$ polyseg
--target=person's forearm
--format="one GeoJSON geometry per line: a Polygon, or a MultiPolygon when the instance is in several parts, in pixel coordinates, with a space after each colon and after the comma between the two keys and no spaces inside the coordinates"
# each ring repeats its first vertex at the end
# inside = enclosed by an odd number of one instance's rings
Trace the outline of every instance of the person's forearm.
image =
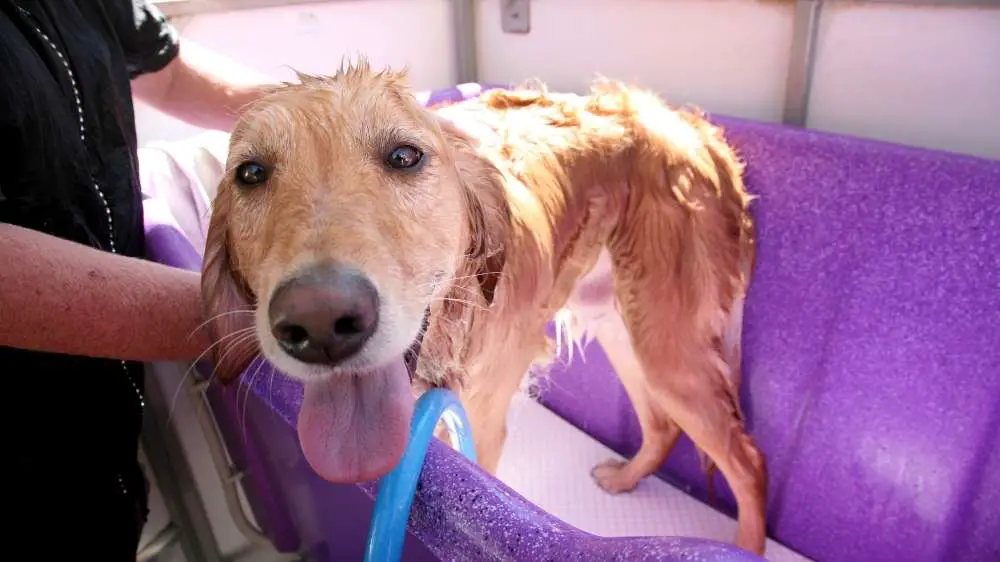
{"type": "Polygon", "coordinates": [[[197,127],[227,131],[231,130],[242,108],[276,87],[277,83],[268,77],[187,40],[181,42],[178,57],[159,73],[141,77],[134,82],[133,89],[139,98],[167,114],[197,127]]]}
{"type": "Polygon", "coordinates": [[[137,259],[110,254],[34,231],[0,223],[0,345],[39,351],[143,361],[172,360],[194,360],[208,347],[208,335],[201,329],[200,276],[196,273],[137,259]]]}

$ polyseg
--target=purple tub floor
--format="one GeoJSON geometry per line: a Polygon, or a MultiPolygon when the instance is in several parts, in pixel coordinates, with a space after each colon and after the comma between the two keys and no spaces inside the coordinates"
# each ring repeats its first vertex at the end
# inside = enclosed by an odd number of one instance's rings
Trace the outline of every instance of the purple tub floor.
{"type": "MultiPolygon", "coordinates": [[[[600,536],[679,536],[698,537],[728,542],[736,535],[736,521],[699,500],[658,478],[646,478],[630,493],[611,496],[600,489],[589,476],[591,467],[610,458],[623,458],[524,394],[515,397],[509,418],[509,432],[498,470],[498,478],[536,505],[575,527],[600,536]]],[[[765,556],[771,562],[804,562],[806,558],[769,539],[765,556]]]]}

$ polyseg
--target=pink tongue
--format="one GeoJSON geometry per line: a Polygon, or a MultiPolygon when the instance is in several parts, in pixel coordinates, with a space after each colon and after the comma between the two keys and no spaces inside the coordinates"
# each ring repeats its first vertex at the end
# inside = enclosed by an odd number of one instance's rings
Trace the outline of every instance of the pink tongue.
{"type": "Polygon", "coordinates": [[[356,375],[340,375],[305,384],[304,398],[298,418],[298,435],[305,458],[314,470],[323,478],[333,483],[356,483],[374,480],[391,471],[400,460],[408,440],[410,423],[414,402],[407,371],[401,360],[390,367],[377,371],[356,375]]]}

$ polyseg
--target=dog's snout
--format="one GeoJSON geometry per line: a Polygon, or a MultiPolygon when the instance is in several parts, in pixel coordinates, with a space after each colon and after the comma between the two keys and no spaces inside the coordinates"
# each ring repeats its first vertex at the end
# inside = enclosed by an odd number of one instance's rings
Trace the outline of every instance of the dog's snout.
{"type": "Polygon", "coordinates": [[[365,276],[356,270],[341,266],[325,266],[312,269],[286,282],[275,291],[270,301],[268,310],[272,333],[283,350],[293,357],[306,363],[336,365],[357,353],[376,330],[378,322],[379,298],[375,287],[365,276]]]}

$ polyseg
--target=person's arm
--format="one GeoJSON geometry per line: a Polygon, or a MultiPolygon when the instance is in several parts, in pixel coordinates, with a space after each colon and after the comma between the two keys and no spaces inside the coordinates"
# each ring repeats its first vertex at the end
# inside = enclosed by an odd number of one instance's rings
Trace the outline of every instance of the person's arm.
{"type": "Polygon", "coordinates": [[[208,335],[202,327],[202,312],[200,304],[200,276],[196,273],[151,262],[107,253],[25,228],[0,223],[0,345],[37,351],[144,361],[188,361],[197,358],[209,345],[208,335]]]}
{"type": "Polygon", "coordinates": [[[277,86],[277,81],[188,40],[183,40],[157,7],[149,0],[104,0],[104,8],[115,30],[117,41],[124,55],[134,97],[171,116],[199,127],[230,131],[240,108],[277,86]]]}
{"type": "Polygon", "coordinates": [[[159,71],[142,75],[132,81],[133,94],[139,99],[168,115],[198,127],[227,131],[231,130],[241,108],[276,87],[276,82],[221,55],[187,40],[179,40],[179,54],[166,67],[159,71]]]}

